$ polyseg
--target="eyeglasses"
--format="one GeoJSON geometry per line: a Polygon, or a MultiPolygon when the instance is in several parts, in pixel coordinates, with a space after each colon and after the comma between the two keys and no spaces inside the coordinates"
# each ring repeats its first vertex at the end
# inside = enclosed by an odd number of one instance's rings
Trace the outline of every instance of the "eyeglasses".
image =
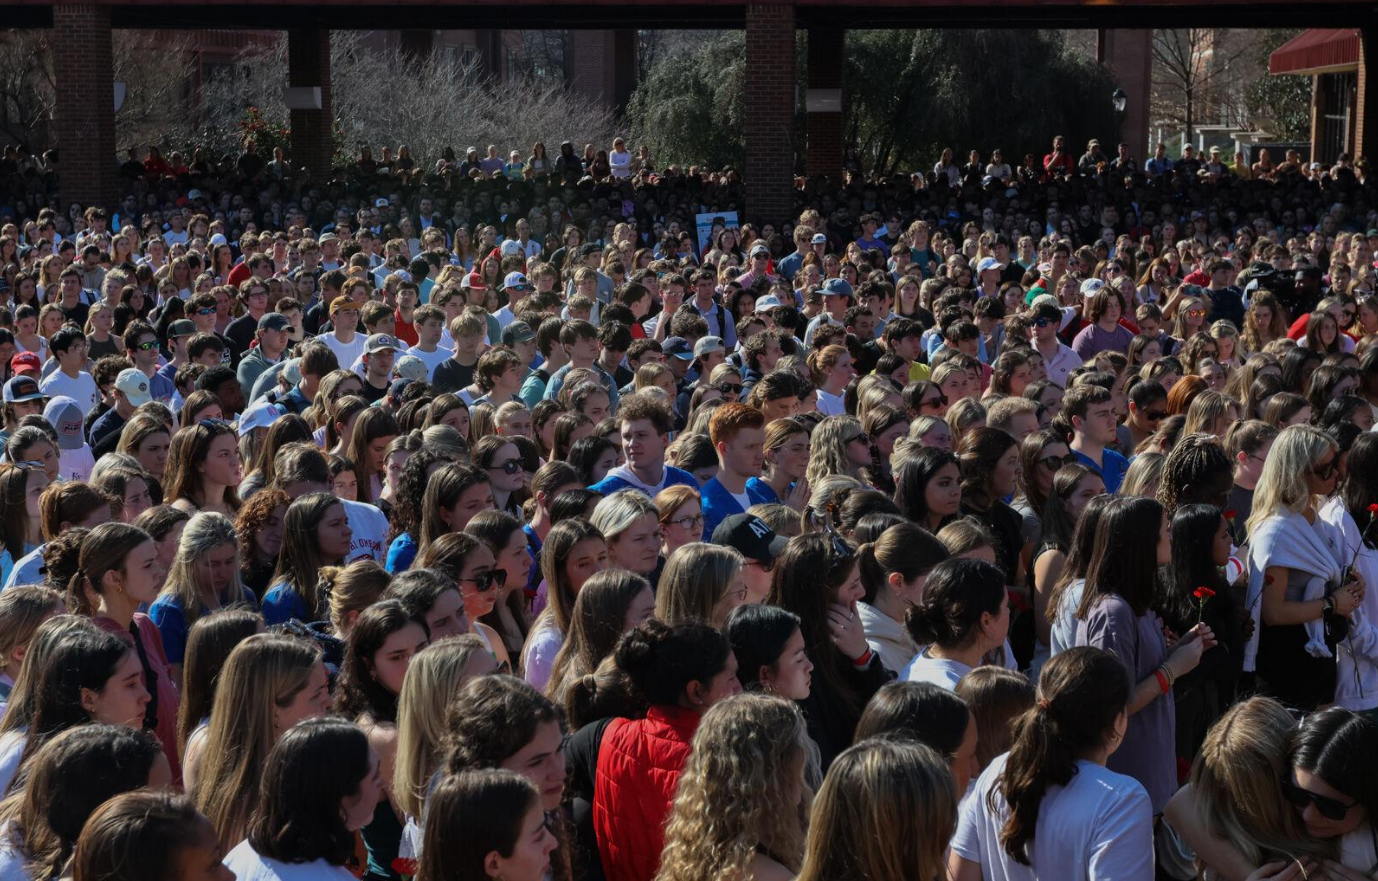
{"type": "Polygon", "coordinates": [[[1356,803],[1346,804],[1336,799],[1320,795],[1300,787],[1287,774],[1281,780],[1282,794],[1287,801],[1298,808],[1305,808],[1308,803],[1314,804],[1321,816],[1334,821],[1342,821],[1349,811],[1356,803]]]}
{"type": "Polygon", "coordinates": [[[776,560],[772,559],[768,561],[762,561],[754,559],[748,559],[745,564],[759,567],[763,573],[768,574],[774,570],[776,564],[776,560]]]}
{"type": "Polygon", "coordinates": [[[514,475],[518,473],[522,470],[522,462],[518,459],[513,459],[500,463],[496,463],[487,467],[491,470],[500,470],[509,475],[514,475]]]}
{"type": "Polygon", "coordinates": [[[664,523],[671,523],[685,530],[690,530],[701,527],[704,523],[704,516],[702,514],[691,517],[689,516],[667,519],[664,523]]]}
{"type": "Polygon", "coordinates": [[[133,347],[141,351],[149,351],[154,350],[158,347],[158,343],[155,341],[150,341],[146,342],[138,343],[133,347]]]}
{"type": "Polygon", "coordinates": [[[475,587],[476,591],[481,593],[490,591],[495,587],[501,587],[505,585],[507,573],[501,569],[496,569],[481,573],[471,578],[460,578],[455,580],[460,583],[472,583],[475,587]]]}

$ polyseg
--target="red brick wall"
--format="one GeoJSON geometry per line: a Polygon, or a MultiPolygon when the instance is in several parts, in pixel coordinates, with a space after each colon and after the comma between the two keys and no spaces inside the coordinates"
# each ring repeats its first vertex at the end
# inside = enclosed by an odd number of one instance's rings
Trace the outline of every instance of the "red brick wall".
{"type": "MultiPolygon", "coordinates": [[[[1371,159],[1378,156],[1378,82],[1369,83],[1370,77],[1378,77],[1378,28],[1370,26],[1361,29],[1361,48],[1356,79],[1357,86],[1354,140],[1356,155],[1365,155],[1371,159]]],[[[1314,139],[1319,128],[1314,119],[1312,129],[1314,139]]],[[[1315,157],[1315,145],[1313,139],[1313,160],[1315,157]]],[[[1313,109],[1318,105],[1313,100],[1313,109]]]]}
{"type": "Polygon", "coordinates": [[[62,204],[107,205],[113,203],[116,193],[116,152],[113,95],[113,67],[110,8],[91,4],[62,4],[54,8],[53,51],[56,86],[54,131],[59,148],[59,168],[62,204]]]}
{"type": "MultiPolygon", "coordinates": [[[[1152,60],[1151,31],[1146,29],[1110,29],[1104,31],[1105,60],[1113,70],[1121,88],[1127,95],[1127,105],[1122,117],[1121,137],[1129,146],[1131,155],[1142,164],[1154,154],[1148,144],[1150,137],[1149,112],[1151,100],[1151,82],[1152,60]]],[[[1102,149],[1110,155],[1115,154],[1116,144],[1103,144],[1102,149]]],[[[1073,145],[1079,149],[1084,145],[1073,145]]]]}
{"type": "MultiPolygon", "coordinates": [[[[324,181],[329,179],[332,165],[333,141],[331,131],[332,115],[330,95],[330,48],[329,31],[325,28],[297,29],[288,31],[288,85],[294,87],[321,87],[321,110],[294,110],[290,111],[292,152],[290,160],[294,167],[306,166],[315,180],[324,181]]],[[[272,156],[264,156],[266,162],[272,156]]]]}
{"type": "MultiPolygon", "coordinates": [[[[809,176],[824,174],[836,181],[841,181],[843,157],[843,112],[811,112],[807,114],[806,172],[809,176]]],[[[845,64],[845,29],[812,29],[808,32],[807,83],[809,89],[838,89],[843,91],[844,109],[846,97],[843,79],[845,64]]]]}
{"type": "Polygon", "coordinates": [[[746,57],[746,79],[750,86],[751,107],[745,122],[747,211],[750,218],[779,223],[787,219],[793,208],[793,175],[795,148],[793,132],[796,84],[795,55],[795,18],[793,5],[747,4],[745,31],[746,57]]]}

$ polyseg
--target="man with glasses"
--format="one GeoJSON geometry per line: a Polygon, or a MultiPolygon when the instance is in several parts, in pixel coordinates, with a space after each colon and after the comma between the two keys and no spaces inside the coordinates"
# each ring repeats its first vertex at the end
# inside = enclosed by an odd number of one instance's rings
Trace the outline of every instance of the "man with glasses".
{"type": "Polygon", "coordinates": [[[684,485],[697,488],[698,482],[691,473],[666,464],[664,455],[673,421],[669,408],[652,393],[643,392],[631,395],[622,401],[616,416],[626,463],[611,470],[604,479],[590,488],[606,497],[623,489],[635,489],[653,498],[661,491],[671,486],[684,485]]]}
{"type": "Polygon", "coordinates": [[[746,559],[742,571],[742,579],[746,589],[748,602],[761,602],[769,594],[775,562],[788,543],[788,537],[777,535],[768,524],[754,515],[744,513],[726,517],[716,528],[711,536],[712,543],[736,549],[746,559]]]}
{"type": "Polygon", "coordinates": [[[1146,380],[1134,385],[1128,392],[1128,412],[1125,423],[1130,432],[1132,440],[1131,453],[1152,436],[1159,428],[1163,419],[1167,416],[1167,391],[1158,381],[1146,380]]]}
{"type": "Polygon", "coordinates": [[[1050,297],[1036,302],[1031,312],[1032,331],[1031,336],[1034,348],[1043,357],[1048,381],[1065,388],[1070,372],[1082,364],[1082,359],[1057,337],[1063,316],[1062,310],[1050,297]]]}
{"type": "Polygon", "coordinates": [[[173,382],[157,372],[160,358],[158,338],[156,330],[146,322],[136,321],[127,327],[123,336],[127,356],[132,366],[148,378],[152,399],[167,404],[171,402],[176,394],[176,388],[173,382]]]}

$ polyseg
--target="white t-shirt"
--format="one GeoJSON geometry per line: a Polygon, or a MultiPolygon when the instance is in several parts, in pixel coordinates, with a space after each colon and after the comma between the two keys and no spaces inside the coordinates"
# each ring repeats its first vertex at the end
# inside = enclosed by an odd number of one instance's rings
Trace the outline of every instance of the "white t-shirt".
{"type": "Polygon", "coordinates": [[[446,360],[453,357],[453,350],[438,345],[434,352],[426,352],[415,346],[408,349],[407,354],[420,360],[427,366],[427,380],[431,381],[435,368],[446,360]]]}
{"type": "Polygon", "coordinates": [[[842,396],[829,393],[820,388],[817,391],[817,411],[825,416],[846,415],[845,403],[842,396]]]}
{"type": "Polygon", "coordinates": [[[959,661],[931,657],[926,647],[915,656],[901,677],[903,681],[932,683],[953,692],[959,680],[973,668],[959,661]]]}
{"type": "Polygon", "coordinates": [[[246,839],[238,844],[224,859],[223,864],[233,872],[239,881],[354,881],[354,876],[342,866],[333,866],[322,860],[305,863],[284,863],[258,855],[246,839]]]}
{"type": "Polygon", "coordinates": [[[100,394],[96,383],[88,372],[82,371],[74,378],[69,376],[59,369],[41,381],[40,390],[49,397],[66,396],[72,398],[82,410],[83,416],[87,415],[100,402],[100,394]]]}
{"type": "Polygon", "coordinates": [[[386,538],[389,525],[386,516],[375,505],[344,499],[340,499],[346,511],[349,528],[352,530],[351,548],[346,562],[352,562],[360,559],[369,558],[381,563],[385,562],[387,549],[386,538]]]}
{"type": "Polygon", "coordinates": [[[59,467],[61,480],[84,481],[88,480],[95,464],[95,458],[90,445],[84,443],[80,449],[60,450],[60,462],[59,467]]]}
{"type": "Polygon", "coordinates": [[[984,881],[1037,881],[1044,878],[1060,881],[1151,881],[1154,877],[1153,815],[1148,793],[1137,780],[1084,760],[1076,762],[1077,771],[1067,785],[1049,788],[1040,805],[1034,840],[1027,846],[1031,866],[1016,862],[1001,846],[1000,836],[1009,808],[997,791],[994,798],[998,810],[992,812],[987,798],[996,787],[1009,754],[998,756],[978,778],[973,794],[963,802],[951,848],[954,853],[971,862],[979,862],[984,881]]]}
{"type": "Polygon", "coordinates": [[[352,364],[362,356],[367,338],[364,334],[357,332],[349,343],[340,342],[334,331],[318,335],[317,339],[324,343],[336,354],[338,363],[343,366],[352,364]]]}

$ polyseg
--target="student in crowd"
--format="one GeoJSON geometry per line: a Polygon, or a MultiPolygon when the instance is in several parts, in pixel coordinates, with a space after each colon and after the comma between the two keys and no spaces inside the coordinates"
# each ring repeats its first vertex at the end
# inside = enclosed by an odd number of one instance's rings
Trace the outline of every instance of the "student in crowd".
{"type": "Polygon", "coordinates": [[[150,608],[149,616],[157,626],[175,679],[179,681],[188,632],[199,618],[221,608],[241,605],[256,609],[258,602],[254,593],[243,586],[240,576],[238,536],[230,519],[216,513],[204,512],[193,515],[182,531],[175,560],[168,572],[159,595],[150,608]]]}
{"type": "Polygon", "coordinates": [[[225,852],[208,820],[196,810],[188,798],[150,789],[140,789],[111,798],[91,814],[77,841],[71,869],[74,881],[174,881],[194,867],[205,867],[206,877],[212,881],[229,881],[231,873],[221,863],[225,852]]]}
{"type": "Polygon", "coordinates": [[[323,491],[295,498],[288,510],[284,523],[284,542],[273,585],[262,598],[263,615],[270,625],[294,619],[306,622],[322,620],[326,617],[326,598],[320,595],[317,586],[320,569],[324,566],[342,564],[349,553],[352,534],[344,507],[340,500],[323,491]]]}
{"type": "Polygon", "coordinates": [[[920,649],[904,627],[907,612],[922,600],[927,577],[934,567],[948,556],[946,549],[935,537],[912,523],[901,523],[886,529],[876,541],[863,544],[858,551],[859,563],[865,598],[856,604],[868,644],[879,656],[886,669],[897,674],[905,670],[920,649]]]}

